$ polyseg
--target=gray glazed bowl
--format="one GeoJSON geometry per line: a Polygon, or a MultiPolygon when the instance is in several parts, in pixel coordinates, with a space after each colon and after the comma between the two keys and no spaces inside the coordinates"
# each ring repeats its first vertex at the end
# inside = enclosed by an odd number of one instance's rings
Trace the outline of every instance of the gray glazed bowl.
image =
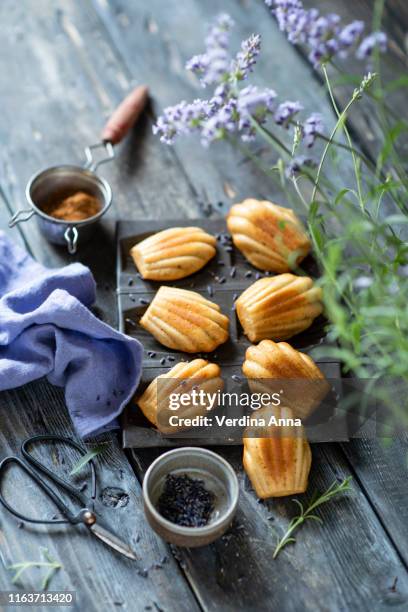
{"type": "Polygon", "coordinates": [[[145,515],[151,527],[166,541],[179,546],[190,547],[197,547],[207,545],[222,536],[230,525],[236,512],[239,494],[239,487],[236,475],[230,464],[217,454],[204,448],[192,447],[185,447],[169,451],[157,458],[150,466],[146,473],[143,483],[143,495],[145,515]],[[174,524],[163,517],[156,508],[157,503],[164,486],[165,478],[168,473],[177,474],[186,474],[193,478],[203,479],[206,488],[215,494],[215,508],[208,524],[203,527],[187,527],[174,524]]]}

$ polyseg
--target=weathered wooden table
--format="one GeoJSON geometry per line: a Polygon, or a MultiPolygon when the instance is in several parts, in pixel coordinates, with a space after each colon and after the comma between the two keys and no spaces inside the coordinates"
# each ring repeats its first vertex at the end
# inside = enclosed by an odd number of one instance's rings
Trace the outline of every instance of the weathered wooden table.
{"type": "MultiPolygon", "coordinates": [[[[76,259],[90,266],[98,282],[98,311],[105,321],[116,325],[114,218],[196,217],[209,202],[223,202],[222,214],[234,200],[247,196],[274,198],[274,188],[244,159],[225,145],[214,146],[208,153],[191,139],[166,149],[151,133],[152,117],[164,106],[199,95],[196,82],[184,71],[185,60],[200,50],[207,21],[223,9],[235,18],[234,45],[253,31],[263,34],[263,52],[254,81],[270,85],[291,99],[298,97],[310,111],[318,109],[330,118],[330,109],[313,71],[298,51],[289,45],[267,13],[261,0],[167,0],[89,0],[85,2],[70,0],[2,0],[0,11],[2,27],[0,136],[1,229],[6,229],[10,213],[24,203],[24,186],[29,176],[38,169],[57,163],[82,161],[82,147],[96,140],[105,118],[134,83],[147,83],[152,90],[153,108],[118,151],[117,162],[102,171],[114,189],[114,207],[94,241],[81,250],[76,259]]],[[[260,504],[244,478],[241,462],[241,448],[218,448],[219,452],[235,466],[242,487],[237,521],[228,535],[213,545],[199,550],[172,550],[152,532],[144,520],[140,483],[143,473],[158,451],[140,451],[131,459],[124,454],[115,435],[111,435],[109,450],[99,464],[99,491],[116,486],[120,494],[106,495],[106,521],[133,544],[141,557],[137,564],[120,557],[79,529],[22,526],[6,512],[0,512],[0,590],[13,589],[7,565],[24,560],[38,560],[40,546],[45,546],[64,566],[52,579],[51,588],[77,591],[77,610],[112,610],[115,606],[130,610],[294,610],[408,610],[408,502],[406,444],[399,440],[385,447],[380,441],[354,441],[346,444],[314,445],[310,490],[326,488],[335,479],[353,475],[353,490],[349,497],[322,508],[323,526],[310,522],[300,532],[296,546],[286,548],[275,562],[272,558],[275,543],[295,509],[291,501],[282,499],[260,504]]],[[[0,395],[0,457],[16,452],[23,437],[46,431],[72,435],[61,391],[42,381],[0,395]]],[[[63,250],[43,242],[33,221],[10,233],[40,261],[54,267],[72,260],[63,250]]],[[[394,40],[389,69],[406,70],[402,53],[408,11],[401,0],[388,3],[387,26],[394,40]]],[[[349,16],[371,19],[371,2],[314,1],[349,16]]],[[[376,125],[358,110],[354,126],[368,151],[376,146],[376,125]]],[[[16,475],[16,491],[27,506],[39,504],[32,489],[21,489],[16,475]]],[[[26,589],[38,587],[39,576],[34,569],[22,579],[26,589]]],[[[58,454],[54,459],[57,468],[65,470],[58,454]]]]}

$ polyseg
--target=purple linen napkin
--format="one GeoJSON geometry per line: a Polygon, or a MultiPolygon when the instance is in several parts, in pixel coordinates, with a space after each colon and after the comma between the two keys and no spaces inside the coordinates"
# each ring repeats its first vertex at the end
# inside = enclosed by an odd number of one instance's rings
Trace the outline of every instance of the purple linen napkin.
{"type": "Polygon", "coordinates": [[[117,427],[116,419],[135,391],[141,374],[143,348],[139,342],[116,331],[95,317],[88,309],[95,299],[95,282],[89,269],[77,262],[60,269],[48,269],[36,262],[24,251],[0,232],[0,390],[12,389],[44,376],[54,385],[65,387],[65,400],[74,425],[81,437],[88,437],[117,427]]]}

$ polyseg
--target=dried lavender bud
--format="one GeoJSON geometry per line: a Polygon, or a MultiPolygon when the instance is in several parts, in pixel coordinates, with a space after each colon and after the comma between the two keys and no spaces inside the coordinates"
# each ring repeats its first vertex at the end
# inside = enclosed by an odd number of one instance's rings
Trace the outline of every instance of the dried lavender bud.
{"type": "Polygon", "coordinates": [[[160,363],[161,365],[165,365],[166,361],[166,358],[164,357],[160,359],[160,363]]]}
{"type": "Polygon", "coordinates": [[[240,383],[241,382],[241,378],[237,375],[232,375],[231,378],[234,382],[240,383]]]}
{"type": "Polygon", "coordinates": [[[213,297],[214,293],[213,294],[213,289],[211,285],[208,285],[207,288],[207,292],[210,297],[213,297]]]}
{"type": "Polygon", "coordinates": [[[148,305],[150,303],[149,300],[147,300],[143,298],[139,298],[139,303],[143,305],[148,305]]]}
{"type": "Polygon", "coordinates": [[[127,284],[129,285],[127,286],[132,286],[133,284],[133,279],[131,278],[129,278],[127,284]]]}
{"type": "Polygon", "coordinates": [[[231,252],[233,251],[233,247],[231,246],[225,246],[224,249],[226,252],[231,252]]]}
{"type": "Polygon", "coordinates": [[[250,278],[252,275],[252,271],[247,271],[245,274],[245,278],[250,278]]]}
{"type": "Polygon", "coordinates": [[[236,273],[236,268],[237,267],[233,266],[230,271],[230,277],[233,278],[235,277],[236,273]]]}
{"type": "Polygon", "coordinates": [[[138,569],[137,571],[138,575],[144,578],[148,577],[148,572],[147,568],[142,568],[144,569],[138,569]]]}
{"type": "Polygon", "coordinates": [[[226,278],[224,277],[220,277],[218,280],[219,284],[224,284],[226,282],[226,278]]]}
{"type": "Polygon", "coordinates": [[[137,327],[137,324],[132,319],[128,318],[127,319],[126,317],[125,322],[132,327],[137,327]]]}
{"type": "Polygon", "coordinates": [[[148,351],[148,357],[153,358],[156,356],[156,352],[152,351],[148,351]]]}
{"type": "Polygon", "coordinates": [[[255,279],[258,280],[261,278],[261,275],[258,271],[255,275],[255,279]]]}
{"type": "Polygon", "coordinates": [[[171,355],[168,355],[167,358],[167,360],[171,362],[175,361],[175,357],[171,355]]]}
{"type": "Polygon", "coordinates": [[[163,490],[158,500],[158,510],[163,517],[172,522],[181,525],[191,527],[198,527],[205,526],[208,522],[214,509],[215,495],[206,489],[202,480],[189,477],[187,474],[175,475],[169,473],[166,478],[163,490]]]}

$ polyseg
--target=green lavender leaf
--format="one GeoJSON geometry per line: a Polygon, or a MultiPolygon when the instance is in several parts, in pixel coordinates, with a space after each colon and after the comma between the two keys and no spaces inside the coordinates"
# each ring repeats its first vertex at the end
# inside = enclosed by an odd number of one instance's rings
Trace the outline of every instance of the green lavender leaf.
{"type": "Polygon", "coordinates": [[[90,461],[98,455],[101,454],[106,447],[106,444],[101,444],[88,451],[85,455],[81,457],[79,461],[75,464],[70,473],[70,475],[74,475],[81,471],[90,461]]]}

